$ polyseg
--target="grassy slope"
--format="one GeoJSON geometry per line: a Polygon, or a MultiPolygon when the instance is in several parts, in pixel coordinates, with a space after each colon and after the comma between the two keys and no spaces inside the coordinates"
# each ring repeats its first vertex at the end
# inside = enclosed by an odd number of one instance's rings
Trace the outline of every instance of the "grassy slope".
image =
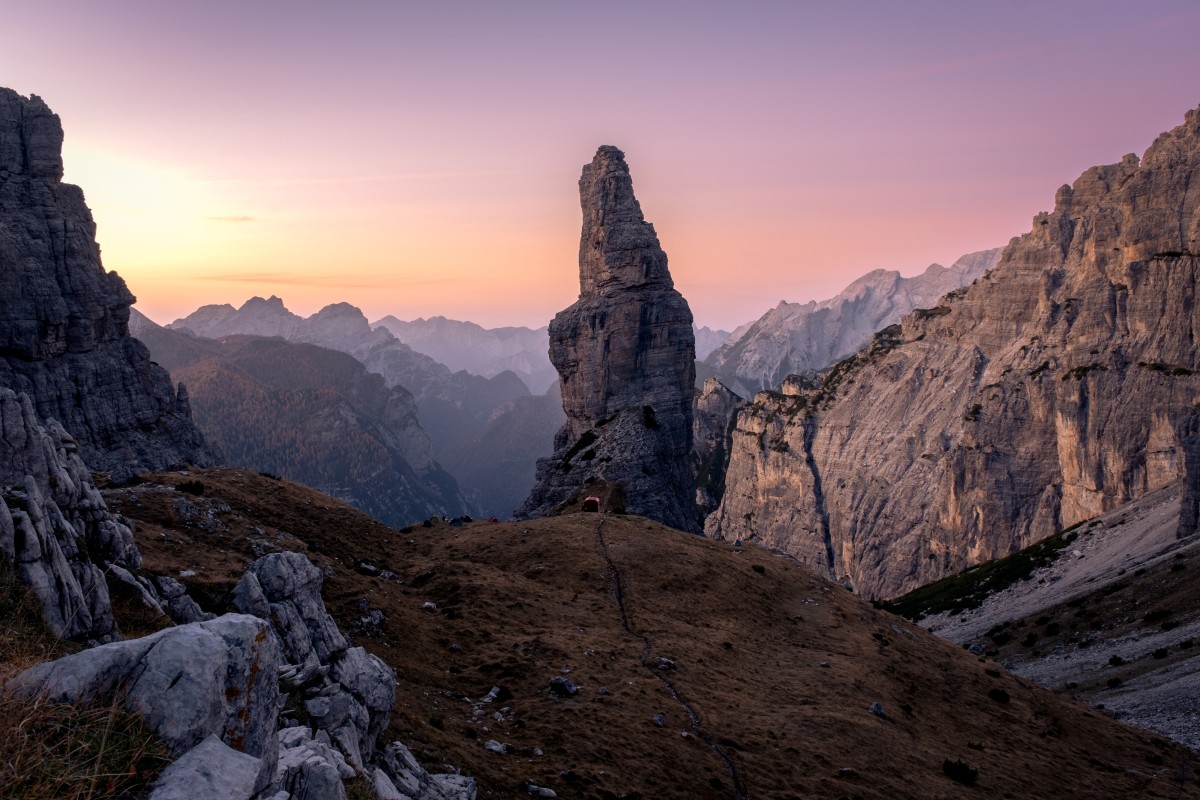
{"type": "Polygon", "coordinates": [[[736,797],[733,777],[716,749],[732,762],[748,797],[996,797],[1198,797],[1195,785],[1180,786],[1174,777],[1190,753],[1011,676],[918,628],[869,605],[784,558],[682,534],[636,517],[608,516],[599,543],[596,515],[571,515],[522,523],[393,531],[318,493],[235,469],[156,476],[163,484],[197,479],[234,509],[215,518],[226,528],[208,532],[183,524],[172,511],[177,492],[143,486],[110,490],[109,503],[135,520],[147,567],[157,571],[198,570],[189,581],[201,596],[218,597],[258,550],[308,544],[310,555],[333,570],[324,594],[341,625],[397,669],[400,688],[390,733],[408,743],[428,766],[450,763],[481,780],[481,797],[518,796],[525,781],[553,788],[562,797],[736,797]],[[665,655],[678,666],[664,675],[701,716],[698,728],[653,668],[642,666],[648,640],[650,656],[665,655]],[[978,770],[978,784],[969,790],[942,774],[945,760],[962,760],[978,770]],[[572,699],[554,699],[545,687],[565,667],[583,690],[572,699]],[[620,571],[631,632],[622,627],[609,563],[620,571]],[[387,616],[380,629],[360,624],[364,602],[387,616]],[[356,573],[360,560],[398,574],[391,580],[356,573]],[[484,707],[473,704],[497,684],[512,697],[484,707]],[[484,750],[488,738],[511,745],[506,756],[484,750]],[[867,713],[873,702],[882,703],[885,717],[867,713]],[[659,712],[666,718],[662,728],[650,721],[659,712]]]}

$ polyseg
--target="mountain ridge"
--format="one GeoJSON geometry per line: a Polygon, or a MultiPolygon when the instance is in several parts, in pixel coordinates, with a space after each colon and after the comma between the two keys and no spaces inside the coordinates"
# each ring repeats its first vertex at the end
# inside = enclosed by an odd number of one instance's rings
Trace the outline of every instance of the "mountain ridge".
{"type": "Polygon", "coordinates": [[[744,397],[749,398],[757,391],[779,387],[788,375],[820,370],[862,348],[875,332],[899,321],[901,317],[914,309],[933,305],[947,292],[965,286],[994,267],[1000,255],[1000,247],[964,255],[948,268],[933,263],[917,276],[905,277],[895,270],[876,269],[857,278],[831,299],[801,303],[782,301],[756,320],[737,327],[703,363],[704,370],[744,397]]]}
{"type": "MultiPolygon", "coordinates": [[[[1131,154],[1116,164],[1092,168],[1057,192],[1055,210],[1035,216],[1032,230],[1008,244],[997,266],[970,286],[952,292],[932,309],[914,311],[899,324],[877,334],[871,345],[832,368],[817,388],[783,386],[784,393],[762,393],[739,417],[722,505],[707,521],[710,536],[752,538],[780,548],[871,597],[888,597],[1016,549],[1177,480],[1195,497],[1198,370],[1194,292],[1200,269],[1200,181],[1200,114],[1191,110],[1182,125],[1158,137],[1141,159],[1131,154]]],[[[1195,515],[1180,531],[1190,536],[1195,515]]]]}

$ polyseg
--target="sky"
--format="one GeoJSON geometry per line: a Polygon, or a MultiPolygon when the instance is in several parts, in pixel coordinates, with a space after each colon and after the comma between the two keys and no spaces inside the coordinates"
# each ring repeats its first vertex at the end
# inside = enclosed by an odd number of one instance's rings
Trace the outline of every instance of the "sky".
{"type": "Polygon", "coordinates": [[[104,264],[124,277],[144,314],[164,324],[203,305],[274,294],[305,316],[334,301],[353,302],[371,318],[445,316],[484,324],[541,326],[578,297],[579,171],[602,143],[624,149],[645,217],[655,224],[677,287],[688,300],[698,324],[733,329],[779,303],[825,299],[870,269],[887,268],[911,275],[969,252],[1005,244],[1052,204],[1055,190],[1090,166],[1138,153],[1200,102],[1200,5],[1191,0],[1124,2],[759,2],[382,1],[372,2],[117,0],[6,2],[0,85],[42,97],[64,121],[66,180],[82,186],[96,220],[104,264]]]}

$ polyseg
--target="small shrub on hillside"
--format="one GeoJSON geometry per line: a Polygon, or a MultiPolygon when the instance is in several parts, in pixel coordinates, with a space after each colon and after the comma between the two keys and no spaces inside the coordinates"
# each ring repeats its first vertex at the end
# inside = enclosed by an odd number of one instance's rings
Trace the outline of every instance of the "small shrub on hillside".
{"type": "Polygon", "coordinates": [[[1009,694],[1006,690],[999,688],[994,688],[988,691],[988,696],[991,700],[1000,704],[1008,704],[1011,698],[1009,694]]]}
{"type": "Polygon", "coordinates": [[[205,486],[201,481],[185,481],[177,484],[175,488],[179,491],[191,494],[197,496],[203,496],[205,492],[205,486]]]}
{"type": "Polygon", "coordinates": [[[1110,666],[1117,667],[1124,665],[1126,663],[1124,659],[1118,655],[1113,655],[1108,662],[1110,666]]]}
{"type": "Polygon", "coordinates": [[[653,407],[649,405],[643,406],[643,421],[646,427],[652,430],[657,430],[659,427],[653,407]]]}
{"type": "Polygon", "coordinates": [[[943,765],[943,771],[946,776],[958,783],[969,786],[975,785],[978,777],[978,770],[969,766],[964,761],[945,759],[943,765]]]}

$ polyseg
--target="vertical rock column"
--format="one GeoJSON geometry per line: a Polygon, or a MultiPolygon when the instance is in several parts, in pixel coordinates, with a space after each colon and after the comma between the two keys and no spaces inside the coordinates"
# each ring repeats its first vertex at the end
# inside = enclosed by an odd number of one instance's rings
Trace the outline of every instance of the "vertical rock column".
{"type": "Polygon", "coordinates": [[[557,435],[555,455],[539,461],[537,485],[517,515],[527,517],[549,513],[598,480],[621,489],[627,510],[687,531],[699,531],[693,475],[690,466],[695,349],[691,310],[673,283],[653,226],[644,219],[622,151],[603,145],[583,171],[579,183],[583,220],[579,254],[580,294],[577,302],[557,315],[549,326],[551,361],[560,375],[566,423],[557,435]]]}

